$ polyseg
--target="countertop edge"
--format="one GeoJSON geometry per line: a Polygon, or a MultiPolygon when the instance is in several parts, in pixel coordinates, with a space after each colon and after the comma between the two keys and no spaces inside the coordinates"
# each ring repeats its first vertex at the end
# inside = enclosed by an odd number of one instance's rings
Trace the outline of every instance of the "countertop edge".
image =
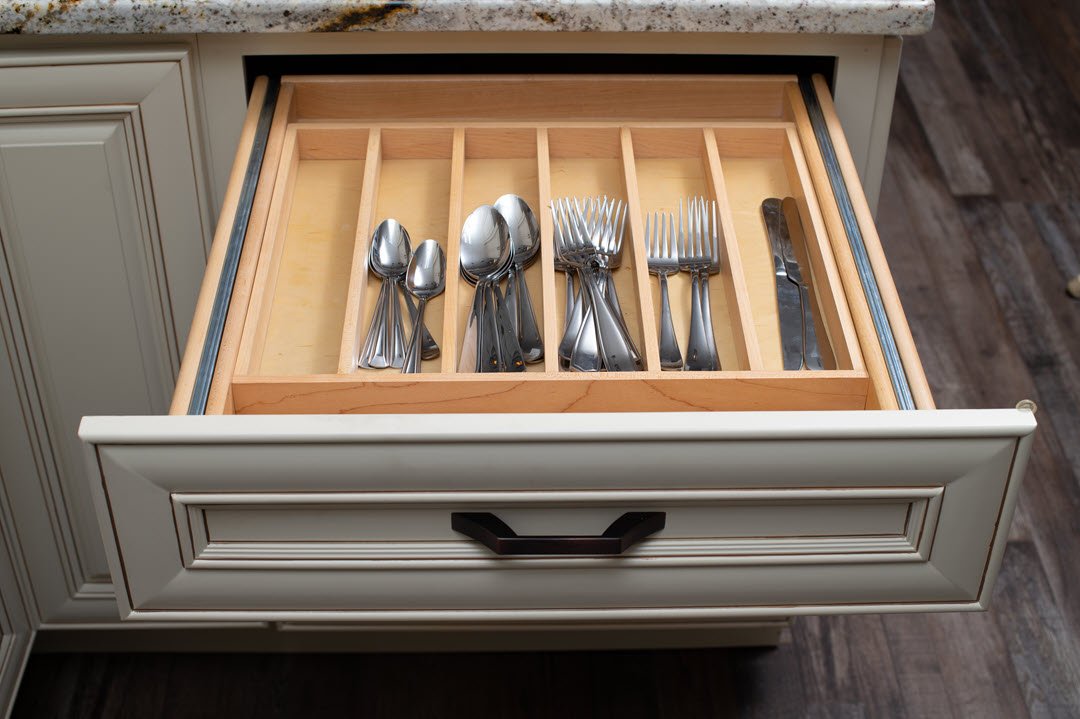
{"type": "Polygon", "coordinates": [[[773,34],[915,35],[927,32],[933,23],[935,0],[523,0],[397,0],[364,4],[348,0],[241,0],[173,0],[169,2],[138,2],[134,0],[67,0],[63,2],[0,2],[0,34],[62,35],[347,32],[497,31],[576,32],[693,32],[773,34]]]}

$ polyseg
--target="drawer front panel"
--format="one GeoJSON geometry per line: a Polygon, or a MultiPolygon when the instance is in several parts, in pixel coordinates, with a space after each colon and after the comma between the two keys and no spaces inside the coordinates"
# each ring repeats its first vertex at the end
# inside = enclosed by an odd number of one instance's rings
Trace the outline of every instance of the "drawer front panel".
{"type": "Polygon", "coordinates": [[[86,421],[82,434],[95,442],[90,460],[102,478],[95,488],[100,516],[111,537],[113,570],[125,585],[128,617],[144,619],[349,617],[366,620],[473,621],[478,615],[560,620],[570,611],[622,620],[627,612],[671,616],[687,612],[709,617],[918,608],[976,608],[1001,545],[1033,423],[1027,411],[982,412],[848,413],[759,413],[662,416],[669,426],[662,437],[647,428],[658,415],[598,415],[598,422],[553,415],[415,418],[406,433],[395,418],[263,417],[262,440],[251,442],[249,418],[155,418],[120,445],[107,439],[125,420],[86,421]],[[454,511],[493,512],[520,534],[597,534],[624,511],[664,511],[667,527],[618,557],[499,557],[449,528],[454,511]],[[162,430],[177,441],[160,441],[162,430]]]}

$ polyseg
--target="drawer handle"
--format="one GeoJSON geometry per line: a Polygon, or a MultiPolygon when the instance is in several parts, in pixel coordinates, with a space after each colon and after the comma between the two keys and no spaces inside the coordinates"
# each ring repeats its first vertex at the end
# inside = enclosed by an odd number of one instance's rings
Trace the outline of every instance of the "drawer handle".
{"type": "Polygon", "coordinates": [[[479,542],[499,555],[619,555],[639,541],[665,527],[666,512],[627,512],[617,519],[599,536],[519,536],[505,523],[494,514],[485,512],[475,513],[455,512],[451,514],[451,528],[479,542]]]}

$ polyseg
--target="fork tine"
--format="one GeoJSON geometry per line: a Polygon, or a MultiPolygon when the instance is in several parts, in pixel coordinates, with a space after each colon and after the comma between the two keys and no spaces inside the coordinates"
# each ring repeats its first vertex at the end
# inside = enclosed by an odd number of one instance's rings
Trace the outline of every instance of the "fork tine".
{"type": "Polygon", "coordinates": [[[702,206],[705,201],[700,195],[696,204],[698,205],[698,260],[699,262],[703,260],[705,256],[705,230],[702,226],[702,215],[706,214],[702,210],[702,206]]]}
{"type": "Polygon", "coordinates": [[[648,259],[654,259],[655,256],[653,239],[650,234],[650,215],[646,212],[645,223],[645,242],[648,259]]]}
{"type": "Polygon", "coordinates": [[[675,235],[675,214],[670,212],[667,216],[667,234],[671,240],[672,255],[678,260],[679,249],[678,246],[678,240],[675,235]]]}
{"type": "Polygon", "coordinates": [[[719,245],[719,232],[717,212],[717,204],[714,199],[711,204],[712,221],[713,225],[712,234],[712,262],[714,265],[718,263],[720,258],[719,245]]]}
{"type": "Polygon", "coordinates": [[[662,212],[655,213],[656,219],[657,234],[658,256],[661,259],[667,259],[667,238],[664,231],[666,223],[662,212]]]}
{"type": "Polygon", "coordinates": [[[678,237],[681,244],[681,249],[682,255],[689,257],[689,248],[687,242],[687,236],[684,227],[684,202],[682,198],[680,198],[679,205],[679,214],[678,237]]]}

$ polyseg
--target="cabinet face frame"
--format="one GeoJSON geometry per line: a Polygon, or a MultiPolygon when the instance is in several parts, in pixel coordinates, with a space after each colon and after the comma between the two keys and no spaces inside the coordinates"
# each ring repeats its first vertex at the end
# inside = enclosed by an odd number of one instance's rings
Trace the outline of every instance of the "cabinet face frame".
{"type": "MultiPolygon", "coordinates": [[[[202,155],[204,131],[197,109],[191,46],[172,43],[155,46],[6,50],[0,58],[0,134],[7,147],[26,152],[86,148],[88,167],[109,166],[100,186],[118,203],[101,211],[116,213],[124,262],[115,270],[131,287],[138,323],[131,327],[118,318],[126,347],[137,346],[126,359],[138,364],[145,379],[132,386],[116,379],[95,387],[95,405],[76,407],[76,414],[140,407],[142,412],[166,410],[208,250],[212,221],[208,176],[202,155]]],[[[81,350],[45,339],[45,321],[55,323],[56,315],[42,317],[29,284],[42,279],[40,255],[32,273],[26,272],[26,254],[37,230],[48,231],[49,206],[63,200],[48,194],[13,204],[7,190],[0,209],[6,266],[0,270],[0,306],[4,312],[5,394],[12,393],[2,421],[14,445],[5,450],[5,483],[15,506],[22,547],[32,556],[28,564],[35,587],[32,613],[45,624],[97,623],[115,620],[114,592],[85,484],[81,454],[64,416],[73,411],[68,394],[53,385],[58,370],[81,350]],[[21,223],[35,214],[33,228],[21,223]]],[[[57,254],[55,274],[87,271],[57,254]]],[[[77,370],[66,370],[66,381],[92,387],[89,377],[78,381],[77,370]]],[[[63,172],[63,167],[44,164],[42,172],[63,172]]],[[[108,351],[88,340],[87,351],[108,351]]],[[[55,302],[79,300],[60,293],[55,302]]],[[[36,183],[47,185],[47,175],[36,183]]]]}

